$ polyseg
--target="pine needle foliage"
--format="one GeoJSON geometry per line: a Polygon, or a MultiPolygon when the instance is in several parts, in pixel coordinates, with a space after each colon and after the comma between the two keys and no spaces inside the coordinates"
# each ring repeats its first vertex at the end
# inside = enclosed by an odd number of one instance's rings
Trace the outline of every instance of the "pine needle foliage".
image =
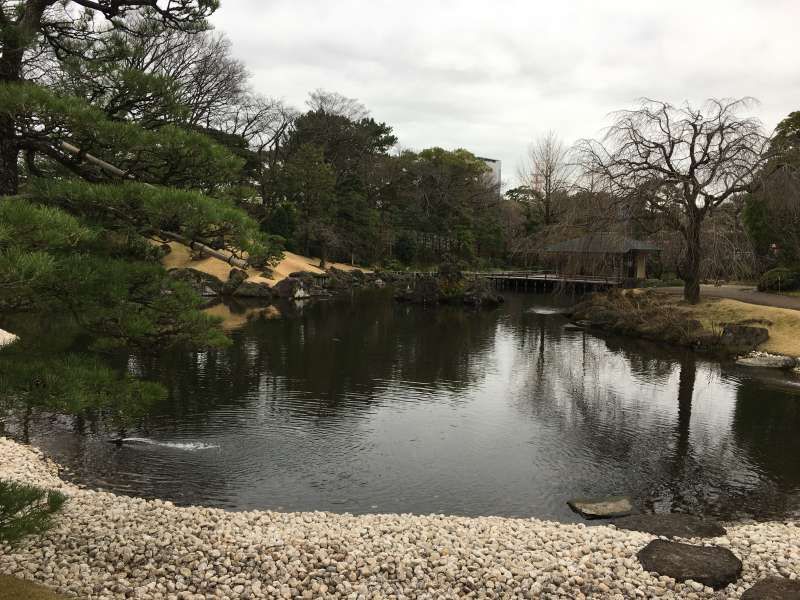
{"type": "Polygon", "coordinates": [[[28,485],[0,480],[0,542],[12,545],[17,543],[26,536],[44,533],[53,525],[54,514],[60,510],[66,501],[66,497],[58,491],[50,491],[28,485]]]}
{"type": "Polygon", "coordinates": [[[232,190],[240,190],[243,161],[201,133],[170,124],[150,130],[132,122],[112,120],[105,113],[75,97],[63,96],[30,83],[0,83],[0,116],[12,117],[20,146],[35,154],[35,160],[26,162],[18,194],[0,198],[0,308],[7,314],[25,313],[70,324],[56,348],[52,338],[28,339],[0,351],[0,401],[69,412],[100,409],[122,420],[141,413],[142,408],[164,397],[165,389],[109,366],[117,350],[147,354],[175,347],[222,347],[230,343],[219,327],[219,320],[202,312],[200,297],[186,284],[174,278],[162,267],[160,245],[174,236],[197,241],[248,259],[255,266],[268,267],[281,253],[276,240],[262,233],[258,223],[232,203],[232,190]],[[117,177],[62,149],[64,140],[125,170],[127,178],[117,177]]]}

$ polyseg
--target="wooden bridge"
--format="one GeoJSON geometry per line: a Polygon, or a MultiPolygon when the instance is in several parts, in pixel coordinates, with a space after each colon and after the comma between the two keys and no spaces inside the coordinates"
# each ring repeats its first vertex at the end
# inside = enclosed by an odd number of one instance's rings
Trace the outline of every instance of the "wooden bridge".
{"type": "MultiPolygon", "coordinates": [[[[544,270],[528,270],[524,271],[473,271],[463,272],[467,278],[483,278],[488,280],[498,289],[526,291],[546,291],[564,288],[588,290],[601,289],[606,289],[619,286],[625,283],[623,278],[612,276],[598,276],[570,274],[544,270]]],[[[419,271],[417,272],[397,272],[398,275],[409,276],[416,278],[434,277],[438,273],[419,271]]]]}
{"type": "Polygon", "coordinates": [[[607,288],[621,286],[624,280],[617,277],[582,275],[562,273],[551,271],[537,270],[535,271],[492,271],[471,273],[474,276],[484,278],[489,280],[497,287],[505,289],[536,290],[557,287],[607,288]]]}

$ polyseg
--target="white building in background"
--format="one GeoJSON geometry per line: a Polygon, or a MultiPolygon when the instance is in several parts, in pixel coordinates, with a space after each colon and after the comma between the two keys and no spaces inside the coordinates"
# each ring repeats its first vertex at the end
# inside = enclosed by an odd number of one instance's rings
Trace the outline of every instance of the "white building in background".
{"type": "Polygon", "coordinates": [[[499,187],[501,184],[501,166],[502,164],[500,160],[487,158],[478,156],[477,158],[485,163],[491,170],[490,176],[492,183],[499,187]]]}

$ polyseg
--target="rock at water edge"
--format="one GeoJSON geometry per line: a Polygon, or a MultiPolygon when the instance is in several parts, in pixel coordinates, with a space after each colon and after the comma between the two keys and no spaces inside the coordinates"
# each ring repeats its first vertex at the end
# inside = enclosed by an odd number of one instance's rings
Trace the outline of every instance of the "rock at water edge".
{"type": "Polygon", "coordinates": [[[726,530],[715,520],[698,517],[693,515],[678,513],[668,513],[664,514],[651,514],[633,515],[615,520],[613,524],[620,529],[638,531],[662,537],[699,538],[712,538],[726,535],[726,530]]]}
{"type": "Polygon", "coordinates": [[[787,356],[763,354],[758,354],[741,358],[736,361],[737,365],[750,367],[763,368],[790,369],[794,368],[798,362],[794,358],[787,356]]]}
{"type": "Polygon", "coordinates": [[[13,344],[15,342],[19,339],[16,335],[1,329],[0,330],[0,348],[13,344]]]}
{"type": "Polygon", "coordinates": [[[632,503],[628,497],[617,496],[613,497],[594,499],[574,499],[567,502],[571,509],[587,519],[596,519],[621,517],[629,515],[633,509],[632,503]]]}
{"type": "Polygon", "coordinates": [[[742,595],[741,600],[800,600],[800,580],[791,580],[778,577],[772,577],[760,581],[742,595]]]}
{"type": "Polygon", "coordinates": [[[657,539],[652,541],[638,553],[637,557],[645,570],[670,577],[680,582],[692,580],[715,589],[720,589],[738,580],[742,570],[742,563],[731,551],[725,548],[713,546],[696,546],[657,539]]]}

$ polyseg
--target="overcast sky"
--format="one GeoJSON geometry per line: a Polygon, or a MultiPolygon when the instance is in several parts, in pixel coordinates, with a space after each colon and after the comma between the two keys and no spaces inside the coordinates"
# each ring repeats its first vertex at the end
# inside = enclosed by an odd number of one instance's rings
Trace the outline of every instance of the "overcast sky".
{"type": "Polygon", "coordinates": [[[392,125],[403,147],[419,149],[436,145],[448,148],[464,147],[477,154],[503,160],[503,179],[513,184],[518,165],[532,139],[552,128],[568,143],[580,138],[601,136],[611,110],[632,106],[642,95],[675,103],[699,102],[709,97],[755,96],[761,103],[753,110],[770,130],[789,112],[800,109],[800,33],[800,0],[703,0],[659,2],[638,0],[485,0],[225,0],[212,22],[232,39],[235,55],[248,65],[257,91],[303,108],[308,92],[319,87],[361,100],[376,118],[392,125]]]}

